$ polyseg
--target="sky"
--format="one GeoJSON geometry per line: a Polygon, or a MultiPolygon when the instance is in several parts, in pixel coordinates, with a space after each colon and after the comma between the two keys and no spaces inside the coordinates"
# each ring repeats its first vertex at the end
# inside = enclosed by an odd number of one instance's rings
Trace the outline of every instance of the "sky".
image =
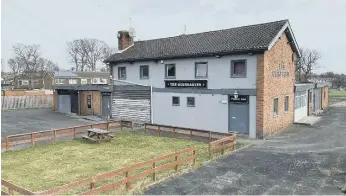
{"type": "MultiPolygon", "coordinates": [[[[117,48],[117,31],[122,30],[128,30],[131,25],[136,31],[136,40],[143,40],[175,36],[182,34],[186,25],[186,34],[222,29],[280,20],[288,18],[299,46],[320,51],[322,58],[319,63],[320,69],[315,71],[319,73],[329,71],[346,74],[346,0],[125,0],[1,0],[1,58],[6,60],[12,57],[12,45],[17,43],[32,44],[40,44],[42,56],[55,62],[62,68],[67,69],[73,67],[68,58],[66,42],[81,38],[94,38],[105,41],[108,45],[117,48]]],[[[7,66],[4,71],[10,71],[7,66]]]]}

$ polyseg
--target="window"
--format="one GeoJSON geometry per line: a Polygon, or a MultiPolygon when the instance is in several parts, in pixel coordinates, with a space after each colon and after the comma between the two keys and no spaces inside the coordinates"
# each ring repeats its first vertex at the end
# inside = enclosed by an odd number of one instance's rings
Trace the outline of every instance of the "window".
{"type": "Polygon", "coordinates": [[[143,79],[148,79],[149,77],[149,66],[147,65],[144,65],[140,66],[140,78],[143,79]]]}
{"type": "Polygon", "coordinates": [[[179,106],[180,104],[180,97],[174,96],[172,98],[172,105],[175,106],[179,106]]]}
{"type": "Polygon", "coordinates": [[[187,97],[187,106],[190,107],[195,107],[195,97],[187,97]]]}
{"type": "Polygon", "coordinates": [[[118,79],[123,80],[127,79],[126,78],[126,67],[118,67],[118,79]]]}
{"type": "Polygon", "coordinates": [[[235,61],[231,61],[231,77],[238,77],[242,78],[246,77],[246,60],[233,60],[235,61]]]}
{"type": "Polygon", "coordinates": [[[55,84],[64,84],[64,79],[63,79],[57,78],[59,79],[55,79],[55,84]]]}
{"type": "Polygon", "coordinates": [[[206,78],[208,74],[208,66],[207,62],[197,62],[199,63],[195,63],[195,77],[198,78],[206,78]]]}
{"type": "Polygon", "coordinates": [[[29,85],[29,81],[27,80],[23,80],[21,81],[22,85],[29,85]]]}
{"type": "Polygon", "coordinates": [[[165,77],[168,78],[176,78],[176,68],[175,64],[166,64],[165,67],[165,77]]]}
{"type": "Polygon", "coordinates": [[[273,110],[274,114],[274,117],[278,116],[278,104],[279,106],[278,101],[279,99],[278,98],[274,98],[274,112],[273,110]]]}
{"type": "Polygon", "coordinates": [[[285,96],[285,111],[286,113],[289,109],[289,96],[285,96]]]}
{"type": "Polygon", "coordinates": [[[87,84],[87,79],[81,79],[81,84],[87,84]]]}
{"type": "Polygon", "coordinates": [[[295,93],[295,107],[296,109],[299,108],[306,106],[307,106],[307,92],[305,91],[299,91],[295,93]]]}
{"type": "Polygon", "coordinates": [[[77,84],[77,79],[69,79],[69,84],[77,84]]]}

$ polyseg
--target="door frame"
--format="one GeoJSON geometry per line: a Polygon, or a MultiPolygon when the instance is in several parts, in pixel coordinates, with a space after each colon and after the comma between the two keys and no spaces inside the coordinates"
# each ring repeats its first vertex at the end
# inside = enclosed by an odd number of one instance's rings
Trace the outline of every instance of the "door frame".
{"type": "Polygon", "coordinates": [[[228,130],[229,134],[231,132],[230,129],[231,122],[230,119],[231,118],[230,115],[230,106],[231,104],[240,105],[247,105],[247,118],[248,120],[247,125],[247,129],[248,129],[247,133],[238,132],[239,134],[250,135],[250,96],[248,95],[241,95],[239,96],[243,96],[247,97],[247,101],[245,102],[231,102],[230,100],[232,96],[233,98],[233,95],[229,95],[228,98],[228,105],[227,103],[228,109],[228,130]]]}

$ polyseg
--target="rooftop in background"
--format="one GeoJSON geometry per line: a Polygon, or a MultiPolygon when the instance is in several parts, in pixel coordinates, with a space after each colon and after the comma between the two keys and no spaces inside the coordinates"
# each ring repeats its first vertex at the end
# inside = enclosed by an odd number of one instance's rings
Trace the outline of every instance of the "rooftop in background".
{"type": "Polygon", "coordinates": [[[58,71],[54,73],[54,77],[59,77],[76,78],[107,78],[111,75],[110,74],[109,72],[92,72],[88,71],[84,72],[64,71],[58,71]]]}
{"type": "Polygon", "coordinates": [[[180,58],[204,56],[220,54],[231,54],[249,52],[264,51],[268,49],[275,38],[281,33],[286,32],[294,50],[299,54],[299,51],[289,24],[289,20],[282,20],[273,22],[259,24],[220,30],[193,34],[189,34],[172,37],[149,40],[141,41],[137,41],[131,46],[121,52],[114,54],[108,58],[105,62],[115,63],[145,60],[157,60],[169,58],[180,58]]]}

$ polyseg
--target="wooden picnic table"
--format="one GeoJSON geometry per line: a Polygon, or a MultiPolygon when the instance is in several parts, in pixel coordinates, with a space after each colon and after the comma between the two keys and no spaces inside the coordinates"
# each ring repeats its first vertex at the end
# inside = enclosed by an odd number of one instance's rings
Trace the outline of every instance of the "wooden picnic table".
{"type": "Polygon", "coordinates": [[[114,137],[114,136],[110,134],[111,132],[109,131],[97,128],[90,128],[92,129],[87,129],[88,133],[88,135],[87,136],[83,136],[83,138],[88,140],[95,141],[101,141],[105,139],[108,139],[109,140],[114,137]]]}

